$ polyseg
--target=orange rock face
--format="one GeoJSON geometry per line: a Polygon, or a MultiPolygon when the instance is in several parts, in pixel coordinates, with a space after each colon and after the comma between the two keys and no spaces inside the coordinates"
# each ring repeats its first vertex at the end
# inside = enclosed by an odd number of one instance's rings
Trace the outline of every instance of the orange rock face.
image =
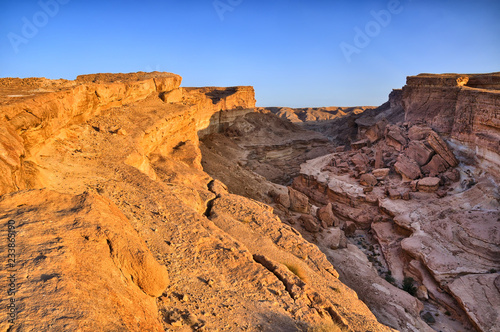
{"type": "MultiPolygon", "coordinates": [[[[8,238],[10,222],[15,224],[15,281],[11,282],[2,270],[1,289],[16,286],[13,295],[0,297],[1,308],[14,301],[16,317],[12,321],[7,310],[0,310],[0,330],[67,330],[111,331],[220,330],[303,331],[313,327],[337,325],[355,331],[391,331],[381,324],[354,292],[339,281],[337,272],[322,252],[276,216],[270,206],[228,192],[226,186],[203,171],[199,137],[227,130],[242,132],[270,118],[264,114],[255,115],[252,126],[237,119],[253,115],[255,101],[253,87],[211,88],[180,88],[181,76],[167,73],[137,73],[133,74],[100,74],[79,76],[75,81],[37,79],[0,79],[0,230],[3,240],[8,238]]],[[[303,152],[313,144],[323,145],[328,141],[316,134],[302,134],[303,152]]],[[[293,145],[290,141],[287,149],[276,151],[257,149],[259,154],[286,158],[293,145]]],[[[269,183],[266,188],[277,190],[285,205],[292,201],[285,189],[269,183]]],[[[309,203],[295,201],[307,211],[311,209],[309,203]]],[[[0,251],[7,252],[8,242],[2,241],[0,251]]],[[[318,150],[313,148],[306,156],[317,156],[318,150]]],[[[345,239],[339,235],[339,240],[345,247],[345,239]]]]}
{"type": "MultiPolygon", "coordinates": [[[[19,330],[136,330],[163,331],[154,297],[161,295],[168,285],[169,280],[166,267],[158,263],[131,224],[115,205],[105,198],[88,193],[76,196],[45,190],[30,190],[1,196],[0,202],[0,223],[5,226],[10,220],[15,227],[16,236],[15,247],[17,254],[14,271],[17,290],[14,297],[17,302],[17,317],[19,330]],[[143,309],[134,312],[130,310],[130,302],[143,309]]],[[[2,306],[7,306],[8,297],[3,297],[2,306]]],[[[2,278],[2,289],[6,289],[6,278],[2,278]]],[[[6,227],[2,227],[2,236],[6,239],[6,227]]],[[[7,323],[2,318],[2,327],[7,323]]]]}

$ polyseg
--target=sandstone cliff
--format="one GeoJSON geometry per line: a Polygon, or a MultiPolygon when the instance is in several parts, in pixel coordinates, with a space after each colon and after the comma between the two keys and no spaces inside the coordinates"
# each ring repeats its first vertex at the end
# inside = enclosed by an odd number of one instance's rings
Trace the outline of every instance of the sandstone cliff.
{"type": "MultiPolygon", "coordinates": [[[[352,331],[391,331],[377,320],[355,293],[338,280],[338,273],[320,250],[279,219],[269,206],[228,192],[224,184],[212,178],[202,168],[199,137],[227,129],[256,105],[252,87],[216,88],[180,88],[180,76],[166,73],[100,74],[79,76],[75,81],[36,79],[3,79],[0,106],[0,215],[2,239],[13,238],[15,262],[2,272],[2,289],[11,289],[11,294],[0,298],[1,308],[13,303],[13,311],[1,310],[0,316],[1,331],[52,330],[122,330],[135,331],[194,330],[304,331],[319,326],[340,326],[352,331]]],[[[6,252],[7,241],[1,240],[2,252],[6,252]]]]}
{"type": "Polygon", "coordinates": [[[478,156],[500,165],[500,83],[500,72],[491,74],[448,74],[440,75],[424,74],[408,77],[406,85],[403,89],[403,100],[406,120],[413,122],[424,122],[440,133],[448,135],[475,150],[478,156]]]}

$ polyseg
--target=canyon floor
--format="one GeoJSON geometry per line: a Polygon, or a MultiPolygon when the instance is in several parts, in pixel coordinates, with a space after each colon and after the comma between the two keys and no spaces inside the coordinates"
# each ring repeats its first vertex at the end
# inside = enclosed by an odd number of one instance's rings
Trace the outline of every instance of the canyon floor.
{"type": "Polygon", "coordinates": [[[0,331],[461,331],[497,331],[500,327],[500,196],[499,188],[500,74],[478,75],[421,75],[408,78],[408,85],[391,93],[388,102],[380,107],[256,108],[253,87],[207,88],[183,88],[178,74],[152,73],[83,75],[74,81],[0,78],[0,215],[3,259],[0,331]],[[457,112],[443,117],[439,110],[445,108],[457,112]]]}

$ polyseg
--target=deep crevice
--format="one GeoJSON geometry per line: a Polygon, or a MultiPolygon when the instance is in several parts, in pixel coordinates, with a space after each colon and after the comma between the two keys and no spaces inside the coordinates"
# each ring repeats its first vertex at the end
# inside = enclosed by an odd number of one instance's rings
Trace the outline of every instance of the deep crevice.
{"type": "Polygon", "coordinates": [[[113,250],[111,242],[109,239],[106,239],[107,244],[109,248],[111,256],[113,256],[113,250]]]}
{"type": "Polygon", "coordinates": [[[210,218],[215,200],[221,197],[220,196],[220,195],[215,192],[212,188],[215,180],[212,180],[208,183],[207,188],[208,190],[216,195],[215,198],[212,199],[207,202],[207,207],[204,213],[205,216],[210,219],[210,218]]]}

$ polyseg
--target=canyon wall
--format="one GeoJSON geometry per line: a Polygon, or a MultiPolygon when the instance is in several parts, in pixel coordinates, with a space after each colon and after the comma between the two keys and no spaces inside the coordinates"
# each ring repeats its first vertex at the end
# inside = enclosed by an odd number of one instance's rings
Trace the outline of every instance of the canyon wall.
{"type": "Polygon", "coordinates": [[[406,120],[412,122],[424,122],[440,133],[447,135],[451,138],[470,147],[478,156],[500,165],[500,72],[491,74],[444,74],[440,75],[424,74],[408,77],[406,85],[403,89],[403,102],[406,120]]]}
{"type": "Polygon", "coordinates": [[[495,310],[500,305],[498,245],[499,194],[498,190],[499,118],[499,76],[495,73],[480,75],[421,75],[409,78],[406,87],[391,91],[388,102],[375,109],[367,108],[360,112],[344,112],[341,108],[295,109],[277,107],[263,108],[238,120],[220,135],[203,139],[204,170],[226,182],[231,190],[259,200],[272,198],[276,214],[319,248],[338,270],[341,280],[355,290],[381,322],[399,330],[486,331],[497,328],[500,322],[495,310]],[[312,142],[313,135],[305,128],[317,132],[317,146],[310,145],[297,157],[292,152],[302,147],[299,136],[312,142]],[[252,173],[258,174],[273,183],[290,186],[269,189],[268,182],[252,173]],[[269,193],[269,198],[256,195],[259,186],[269,193]],[[315,147],[317,156],[308,155],[315,147]],[[270,113],[280,117],[280,121],[273,119],[270,113]],[[229,161],[218,156],[231,155],[229,161]]]}

